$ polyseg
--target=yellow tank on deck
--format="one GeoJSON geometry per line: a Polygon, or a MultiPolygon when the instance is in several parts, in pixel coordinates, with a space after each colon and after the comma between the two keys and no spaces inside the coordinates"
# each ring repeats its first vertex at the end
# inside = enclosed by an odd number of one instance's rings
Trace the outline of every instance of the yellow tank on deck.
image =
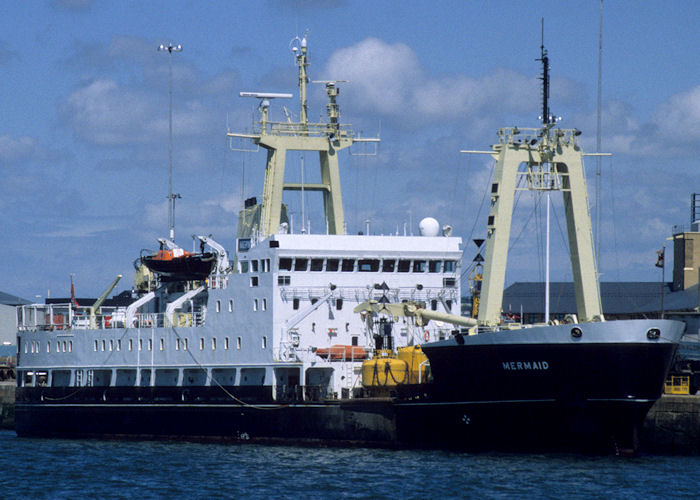
{"type": "Polygon", "coordinates": [[[398,348],[398,356],[389,350],[379,350],[372,359],[363,362],[362,369],[362,384],[365,388],[382,387],[391,387],[406,384],[415,384],[427,382],[427,358],[420,347],[420,345],[398,348]]]}
{"type": "Polygon", "coordinates": [[[408,364],[403,360],[398,359],[391,351],[383,350],[377,353],[372,359],[364,361],[362,367],[362,383],[365,388],[380,387],[390,387],[408,383],[409,376],[408,371],[408,364]]]}
{"type": "Polygon", "coordinates": [[[427,383],[428,369],[427,357],[424,353],[419,345],[414,346],[398,348],[398,359],[406,362],[408,369],[408,380],[404,383],[412,384],[427,383]]]}

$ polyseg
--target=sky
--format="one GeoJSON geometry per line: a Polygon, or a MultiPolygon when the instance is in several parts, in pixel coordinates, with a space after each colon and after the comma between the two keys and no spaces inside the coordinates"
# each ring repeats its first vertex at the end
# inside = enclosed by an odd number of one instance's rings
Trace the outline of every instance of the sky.
{"type": "MultiPolygon", "coordinates": [[[[240,91],[291,92],[297,99],[297,74],[289,42],[308,33],[311,80],[343,80],[339,101],[342,120],[364,136],[382,138],[375,156],[341,153],[341,180],[348,233],[364,230],[367,219],[373,234],[416,232],[419,220],[430,215],[464,239],[466,270],[477,250],[470,239],[484,237],[488,207],[483,204],[494,166],[487,157],[461,154],[460,149],[485,149],[495,142],[499,126],[537,127],[540,107],[541,18],[551,66],[551,108],[563,127],[581,129],[583,150],[595,152],[600,1],[436,1],[272,0],[253,2],[51,0],[3,3],[0,19],[0,221],[2,232],[0,290],[32,300],[69,295],[71,273],[79,296],[98,296],[117,274],[125,275],[116,290],[132,287],[133,263],[143,249],[158,249],[156,238],[167,236],[169,67],[172,63],[173,113],[173,191],[180,194],[175,213],[176,242],[190,249],[193,234],[206,234],[233,250],[238,213],[245,198],[261,195],[265,152],[240,151],[251,145],[227,144],[226,131],[250,132],[258,102],[237,96],[240,91]],[[171,54],[155,50],[162,43],[182,44],[183,52],[171,54]]],[[[658,281],[661,277],[655,258],[675,226],[690,225],[690,194],[700,191],[700,62],[697,31],[700,24],[700,4],[695,1],[605,1],[603,7],[602,108],[601,151],[612,153],[597,165],[594,158],[586,161],[591,210],[599,240],[599,269],[602,281],[658,281]]],[[[516,210],[507,282],[543,280],[541,199],[522,196],[516,210]]],[[[551,280],[571,280],[561,201],[553,197],[551,280]]],[[[318,182],[318,161],[289,154],[286,181],[299,182],[303,163],[305,182],[318,182]]],[[[325,93],[322,85],[309,85],[309,120],[325,119],[325,93]]],[[[314,233],[323,231],[321,200],[307,193],[304,210],[314,233]]],[[[298,100],[272,102],[271,120],[284,120],[282,105],[298,120],[298,100]]],[[[286,196],[298,232],[303,218],[299,194],[286,196]]],[[[666,280],[671,280],[671,251],[667,251],[666,280]]]]}

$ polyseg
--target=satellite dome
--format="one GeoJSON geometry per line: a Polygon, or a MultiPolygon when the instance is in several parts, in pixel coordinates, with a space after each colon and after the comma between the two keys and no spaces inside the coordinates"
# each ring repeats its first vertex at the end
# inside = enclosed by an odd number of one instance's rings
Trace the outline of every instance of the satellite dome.
{"type": "Polygon", "coordinates": [[[419,228],[421,236],[438,236],[440,230],[440,226],[438,222],[435,218],[430,217],[426,217],[419,222],[419,228]]]}

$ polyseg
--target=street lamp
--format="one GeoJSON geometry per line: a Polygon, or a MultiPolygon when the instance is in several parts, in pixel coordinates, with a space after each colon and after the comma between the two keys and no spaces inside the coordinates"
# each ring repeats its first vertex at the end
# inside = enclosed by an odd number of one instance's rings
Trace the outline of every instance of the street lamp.
{"type": "Polygon", "coordinates": [[[172,52],[182,52],[182,46],[169,43],[166,45],[162,44],[158,47],[157,51],[167,51],[169,54],[169,191],[168,195],[169,207],[169,232],[170,240],[174,242],[174,210],[175,198],[181,198],[180,194],[173,194],[172,189],[172,93],[172,52]]]}

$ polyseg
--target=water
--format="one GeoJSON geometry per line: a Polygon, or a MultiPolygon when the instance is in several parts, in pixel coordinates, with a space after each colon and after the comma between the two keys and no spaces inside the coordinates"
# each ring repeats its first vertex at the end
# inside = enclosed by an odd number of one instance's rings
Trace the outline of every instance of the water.
{"type": "Polygon", "coordinates": [[[276,446],[176,442],[20,439],[11,431],[0,431],[0,498],[127,498],[273,498],[277,499],[308,498],[509,498],[697,498],[700,494],[700,457],[664,456],[644,456],[633,458],[595,457],[561,454],[474,454],[434,451],[286,447],[276,446]]]}

